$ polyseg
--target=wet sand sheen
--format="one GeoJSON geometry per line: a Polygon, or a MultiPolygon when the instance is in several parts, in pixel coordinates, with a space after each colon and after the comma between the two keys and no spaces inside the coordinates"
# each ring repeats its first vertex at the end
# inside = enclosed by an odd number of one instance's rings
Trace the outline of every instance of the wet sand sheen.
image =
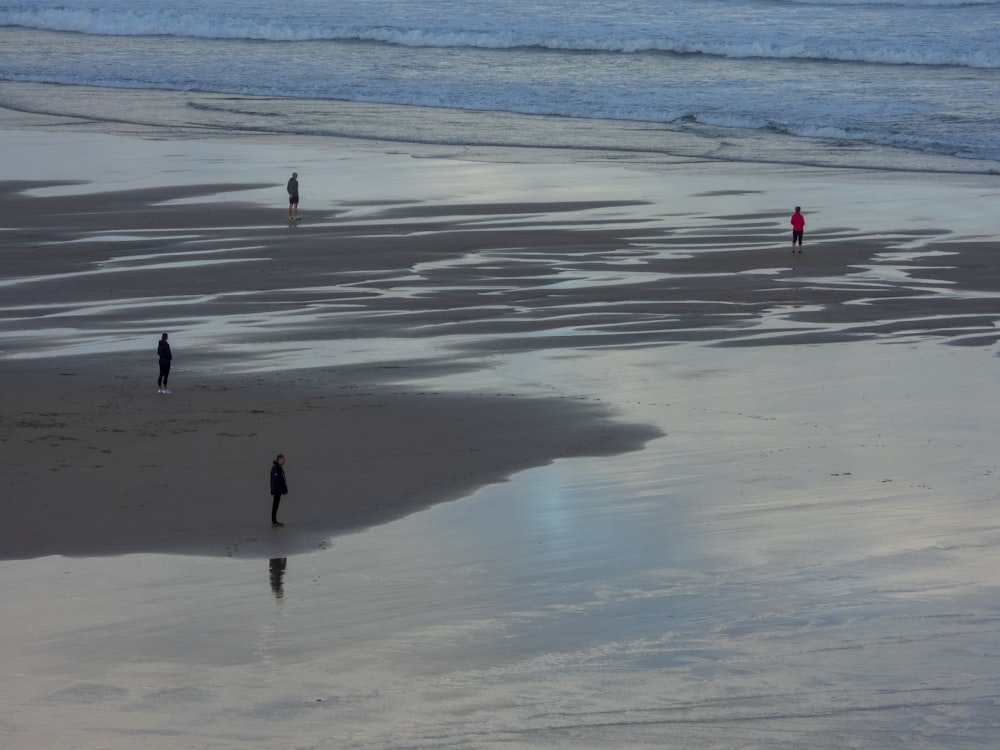
{"type": "MultiPolygon", "coordinates": [[[[638,448],[661,433],[656,428],[613,421],[610,410],[598,404],[566,399],[529,398],[512,394],[441,394],[383,383],[406,372],[421,374],[419,365],[401,364],[247,376],[205,375],[177,368],[173,395],[158,396],[149,377],[138,378],[136,358],[104,355],[61,359],[58,373],[46,365],[15,363],[4,368],[12,387],[2,396],[6,476],[30,489],[32,503],[9,496],[3,506],[11,521],[0,533],[0,548],[5,558],[162,552],[269,557],[305,552],[326,545],[328,537],[391,520],[561,457],[606,455],[638,448]],[[279,515],[287,528],[270,529],[267,475],[273,457],[284,452],[291,493],[284,500],[279,515]]],[[[430,365],[422,375],[446,370],[430,365]]]]}
{"type": "Polygon", "coordinates": [[[441,368],[480,369],[501,353],[572,347],[658,346],[687,341],[741,346],[928,335],[981,346],[998,338],[990,314],[996,277],[984,274],[987,246],[936,241],[934,266],[921,251],[888,254],[894,246],[921,238],[909,232],[867,240],[844,230],[813,233],[806,256],[789,257],[774,246],[773,216],[689,220],[681,229],[628,212],[645,204],[626,201],[507,204],[367,206],[364,220],[338,220],[339,211],[312,212],[300,227],[261,221],[261,207],[251,204],[213,204],[207,196],[240,188],[230,184],[30,198],[31,183],[7,183],[0,216],[11,229],[6,236],[3,321],[8,374],[18,385],[3,392],[9,428],[4,461],[46,500],[23,508],[12,502],[2,547],[7,557],[159,551],[262,554],[298,551],[329,535],[381,521],[562,456],[606,454],[638,448],[659,429],[614,423],[612,411],[589,404],[478,394],[448,397],[384,384],[423,377],[441,368]],[[298,531],[279,541],[258,534],[261,478],[272,453],[290,455],[298,531]],[[170,330],[179,355],[169,402],[154,398],[152,357],[141,348],[161,329],[170,330]],[[959,279],[965,295],[921,276],[943,270],[959,279]],[[296,375],[274,373],[290,367],[313,367],[296,375]]]}
{"type": "MultiPolygon", "coordinates": [[[[265,185],[294,150],[245,143],[205,165],[216,144],[134,142],[114,140],[117,152],[154,153],[137,175],[97,175],[93,183],[55,186],[72,159],[43,165],[36,184],[11,184],[0,206],[4,260],[0,308],[0,466],[11,490],[0,496],[0,581],[8,603],[0,627],[5,652],[0,729],[16,747],[442,747],[843,747],[983,746],[995,726],[996,527],[990,522],[998,470],[994,230],[968,213],[990,202],[984,184],[940,186],[938,178],[697,168],[663,177],[579,165],[482,164],[317,150],[305,174],[336,174],[322,190],[382,194],[314,202],[294,229],[265,185]],[[271,529],[265,473],[276,451],[286,452],[291,493],[281,507],[285,529],[271,529]],[[803,257],[787,251],[787,193],[812,209],[803,257]],[[168,329],[176,356],[170,397],[155,394],[155,342],[168,329]],[[895,204],[864,215],[858,205],[876,195],[895,204]]],[[[73,133],[60,132],[46,148],[76,152],[73,133]]]]}
{"type": "Polygon", "coordinates": [[[156,551],[270,555],[307,549],[329,535],[380,522],[562,456],[605,455],[641,447],[660,428],[614,422],[614,410],[592,403],[481,393],[447,396],[390,384],[491,367],[496,357],[561,348],[655,347],[692,341],[733,346],[926,337],[979,346],[997,341],[992,315],[999,278],[987,243],[940,239],[934,231],[885,233],[873,239],[845,229],[810,232],[806,255],[787,255],[774,230],[784,215],[736,215],[663,221],[642,201],[357,205],[309,212],[301,225],[289,226],[252,203],[213,203],[211,196],[260,188],[231,183],[44,196],[54,183],[4,183],[0,217],[6,226],[3,325],[7,376],[17,385],[2,394],[8,427],[3,462],[45,499],[26,507],[10,500],[1,554],[11,557],[156,551]],[[261,535],[263,472],[278,451],[289,454],[296,528],[277,540],[261,535]],[[156,399],[149,345],[160,329],[171,331],[178,357],[169,400],[156,399]]]}

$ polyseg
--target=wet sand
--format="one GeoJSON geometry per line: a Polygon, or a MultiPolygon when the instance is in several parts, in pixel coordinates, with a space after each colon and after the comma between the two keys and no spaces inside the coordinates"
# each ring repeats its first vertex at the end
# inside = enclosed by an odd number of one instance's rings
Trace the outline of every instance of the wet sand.
{"type": "MultiPolygon", "coordinates": [[[[261,207],[247,204],[161,206],[163,200],[186,200],[246,186],[153,189],[45,199],[24,197],[24,183],[7,184],[2,219],[12,230],[5,249],[6,380],[1,398],[5,420],[3,469],[37,499],[25,504],[16,493],[5,497],[4,511],[13,522],[3,528],[0,549],[7,558],[161,551],[224,555],[286,555],[324,545],[328,536],[392,519],[560,457],[607,455],[638,448],[661,432],[652,426],[616,422],[613,409],[567,397],[529,397],[516,393],[438,393],[397,382],[474,369],[482,356],[436,354],[414,330],[469,325],[467,277],[446,309],[432,309],[407,295],[379,294],[415,266],[447,259],[489,230],[464,231],[459,220],[432,218],[424,207],[376,222],[343,226],[313,213],[302,227],[272,220],[261,226],[261,207]],[[294,369],[299,354],[288,354],[290,372],[281,367],[287,349],[310,353],[318,336],[335,349],[394,336],[416,340],[396,361],[390,348],[372,361],[294,369]],[[285,453],[293,492],[284,502],[285,530],[271,530],[266,475],[276,453],[285,453]],[[156,360],[140,337],[157,341],[159,328],[170,329],[175,358],[169,397],[155,392],[156,360]],[[198,327],[229,318],[243,321],[233,335],[198,334],[198,327]],[[415,238],[396,237],[399,220],[415,238]],[[249,373],[262,361],[274,372],[249,373]],[[218,243],[223,249],[191,250],[218,243]]],[[[497,215],[581,210],[578,206],[477,207],[497,215]]],[[[535,246],[554,241],[538,230],[526,230],[517,240],[535,246]]]]}
{"type": "Polygon", "coordinates": [[[381,382],[414,368],[407,364],[234,377],[176,370],[173,394],[158,396],[151,376],[133,357],[104,355],[61,359],[56,373],[49,363],[5,366],[3,468],[18,492],[7,493],[2,505],[9,522],[0,534],[4,558],[162,552],[269,557],[299,553],[327,546],[329,536],[385,522],[432,504],[467,494],[482,484],[502,481],[514,472],[570,456],[600,456],[637,448],[660,432],[654,427],[616,422],[610,409],[569,399],[520,397],[501,393],[443,394],[381,382]],[[285,454],[290,492],[278,513],[286,528],[271,529],[268,472],[278,452],[285,454]]]}
{"type": "Polygon", "coordinates": [[[5,648],[0,731],[15,747],[517,747],[989,747],[996,720],[997,525],[991,521],[998,466],[995,303],[999,292],[993,179],[671,163],[669,171],[608,164],[454,160],[318,146],[296,165],[286,144],[143,141],[32,124],[4,132],[18,161],[49,153],[32,177],[0,185],[4,268],[0,283],[0,467],[12,488],[0,498],[0,581],[8,601],[0,631],[5,648]],[[289,456],[283,530],[270,528],[266,472],[276,451],[289,456]],[[308,199],[299,225],[288,225],[281,200],[286,169],[299,168],[308,199]],[[169,397],[155,393],[155,342],[167,329],[176,355],[169,397]],[[807,207],[806,252],[789,252],[786,204],[807,207]],[[80,176],[114,152],[135,157],[86,181],[80,176]]]}
{"type": "Polygon", "coordinates": [[[441,394],[398,383],[490,367],[491,360],[524,351],[661,346],[693,341],[729,346],[802,344],[922,335],[982,347],[997,340],[992,313],[998,278],[988,242],[934,241],[934,257],[957,263],[944,270],[921,252],[890,254],[894,246],[936,240],[934,231],[898,232],[870,239],[844,228],[811,231],[806,254],[792,254],[780,243],[784,214],[689,217],[681,228],[650,216],[645,201],[359,205],[363,218],[343,219],[344,207],[309,212],[295,225],[253,203],[215,203],[212,196],[261,186],[216,184],[39,197],[30,191],[52,184],[4,183],[0,219],[6,227],[3,325],[5,369],[3,470],[38,499],[26,504],[18,494],[6,496],[0,548],[7,557],[165,551],[274,556],[308,549],[327,536],[390,519],[557,458],[633,451],[662,432],[660,426],[615,422],[614,406],[512,393],[441,394]],[[287,528],[277,540],[265,524],[269,499],[263,477],[275,453],[287,454],[294,493],[286,502],[287,528]],[[176,358],[170,397],[157,396],[155,346],[160,328],[170,331],[176,358]]]}

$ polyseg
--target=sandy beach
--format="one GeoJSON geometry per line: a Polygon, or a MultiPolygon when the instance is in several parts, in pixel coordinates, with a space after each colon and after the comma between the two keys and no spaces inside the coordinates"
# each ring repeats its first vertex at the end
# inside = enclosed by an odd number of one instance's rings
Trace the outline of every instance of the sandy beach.
{"type": "Polygon", "coordinates": [[[149,132],[97,132],[85,122],[0,111],[7,169],[1,185],[0,465],[9,485],[1,500],[0,579],[6,595],[0,733],[7,748],[482,747],[989,748],[1000,712],[997,653],[997,414],[998,179],[995,175],[908,173],[715,163],[678,157],[639,164],[579,155],[356,144],[348,140],[171,138],[149,132]],[[282,529],[271,529],[266,474],[277,451],[288,457],[282,529]],[[175,353],[169,395],[156,394],[156,341],[167,330],[175,353]],[[790,253],[788,216],[798,203],[808,215],[804,253],[790,253]],[[302,221],[285,220],[284,180],[300,172],[302,221]]]}

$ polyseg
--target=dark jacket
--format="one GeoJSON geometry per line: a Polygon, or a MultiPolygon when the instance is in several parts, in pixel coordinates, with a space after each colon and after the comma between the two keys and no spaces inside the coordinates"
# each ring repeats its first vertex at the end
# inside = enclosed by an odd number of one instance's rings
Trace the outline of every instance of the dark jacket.
{"type": "Polygon", "coordinates": [[[158,348],[157,350],[160,361],[168,361],[172,360],[172,356],[169,344],[166,340],[161,339],[158,344],[158,348]]]}
{"type": "Polygon", "coordinates": [[[288,489],[283,467],[275,460],[273,463],[270,474],[271,495],[283,495],[288,493],[288,489]]]}

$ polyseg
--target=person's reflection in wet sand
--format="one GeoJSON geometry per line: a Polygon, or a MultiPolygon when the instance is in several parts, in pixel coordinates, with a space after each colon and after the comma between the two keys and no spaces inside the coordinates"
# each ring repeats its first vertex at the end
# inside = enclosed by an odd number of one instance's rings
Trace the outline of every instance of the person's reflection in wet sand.
{"type": "Polygon", "coordinates": [[[271,589],[276,599],[282,599],[284,595],[283,586],[283,578],[286,568],[287,562],[287,558],[271,558],[269,564],[271,589]]]}

